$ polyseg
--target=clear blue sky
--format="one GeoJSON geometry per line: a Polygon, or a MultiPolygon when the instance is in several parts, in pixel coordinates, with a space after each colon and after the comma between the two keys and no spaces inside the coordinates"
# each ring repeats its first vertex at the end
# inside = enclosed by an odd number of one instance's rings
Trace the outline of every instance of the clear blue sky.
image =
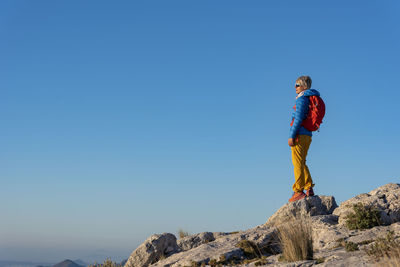
{"type": "Polygon", "coordinates": [[[294,82],[299,75],[311,75],[314,89],[319,90],[327,105],[327,114],[320,132],[314,135],[308,159],[317,195],[334,195],[339,202],[390,182],[399,182],[399,118],[400,30],[398,1],[260,1],[230,1],[1,1],[0,6],[0,215],[0,259],[56,262],[65,259],[101,260],[108,256],[115,260],[124,259],[151,234],[166,232],[176,233],[181,228],[189,232],[244,230],[261,224],[291,196],[293,170],[287,141],[291,114],[295,96],[294,82]]]}

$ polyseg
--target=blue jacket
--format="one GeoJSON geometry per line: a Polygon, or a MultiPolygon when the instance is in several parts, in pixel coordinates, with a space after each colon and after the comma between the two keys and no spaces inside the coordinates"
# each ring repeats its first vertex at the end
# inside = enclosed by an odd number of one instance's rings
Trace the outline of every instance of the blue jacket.
{"type": "Polygon", "coordinates": [[[320,96],[320,94],[317,90],[313,89],[309,89],[305,91],[304,92],[303,96],[297,98],[296,101],[296,111],[293,112],[292,116],[292,120],[294,119],[293,125],[290,129],[290,133],[289,138],[294,138],[298,135],[305,135],[312,136],[312,132],[307,130],[302,126],[301,125],[303,121],[307,116],[309,109],[309,96],[320,96]]]}

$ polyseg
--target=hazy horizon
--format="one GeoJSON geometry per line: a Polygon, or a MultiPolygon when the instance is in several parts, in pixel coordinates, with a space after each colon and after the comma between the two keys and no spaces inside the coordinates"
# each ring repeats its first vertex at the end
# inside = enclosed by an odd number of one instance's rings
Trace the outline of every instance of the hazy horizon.
{"type": "Polygon", "coordinates": [[[399,1],[338,1],[334,2],[308,1],[163,1],[143,2],[121,1],[7,1],[0,2],[0,70],[1,80],[0,185],[0,260],[59,262],[66,259],[103,260],[109,256],[116,262],[128,258],[131,252],[152,234],[168,232],[176,234],[180,228],[190,233],[244,230],[261,224],[289,199],[294,181],[290,150],[288,146],[290,119],[295,98],[294,82],[301,75],[310,75],[328,108],[320,131],[314,134],[307,161],[316,186],[316,194],[333,196],[340,202],[388,183],[399,181],[398,162],[398,105],[400,94],[398,87],[400,32],[398,13],[400,5],[399,1]]]}
{"type": "MultiPolygon", "coordinates": [[[[19,261],[12,261],[0,260],[0,267],[34,267],[41,266],[46,267],[51,266],[58,263],[60,262],[37,262],[19,261]]],[[[77,261],[81,261],[78,259],[74,260],[71,261],[75,261],[73,262],[78,263],[77,261]]],[[[72,260],[70,259],[64,259],[67,260],[72,260]]],[[[85,265],[87,264],[85,261],[85,265]]]]}

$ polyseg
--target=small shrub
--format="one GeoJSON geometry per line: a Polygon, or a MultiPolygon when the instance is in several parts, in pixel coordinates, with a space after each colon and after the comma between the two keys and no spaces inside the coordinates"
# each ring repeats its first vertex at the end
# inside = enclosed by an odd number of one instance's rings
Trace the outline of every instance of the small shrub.
{"type": "Polygon", "coordinates": [[[120,265],[114,262],[109,258],[108,258],[101,264],[94,263],[93,265],[89,265],[88,267],[120,267],[120,265]]]}
{"type": "MultiPolygon", "coordinates": [[[[238,247],[242,250],[245,257],[243,260],[243,258],[233,257],[229,263],[231,264],[229,265],[240,265],[253,263],[257,266],[261,265],[265,265],[267,262],[267,257],[263,253],[272,254],[268,252],[272,250],[273,250],[273,244],[271,244],[272,241],[265,244],[261,247],[258,246],[255,242],[248,240],[242,240],[236,244],[236,247],[238,247]]],[[[228,261],[222,262],[220,261],[224,266],[228,265],[228,261]]]]}
{"type": "Polygon", "coordinates": [[[316,264],[320,264],[324,262],[325,260],[325,258],[321,257],[323,258],[317,258],[316,260],[316,264]]]}
{"type": "Polygon", "coordinates": [[[394,240],[394,232],[390,231],[384,238],[380,238],[376,239],[375,243],[370,246],[370,247],[366,249],[366,253],[371,257],[377,260],[384,257],[391,257],[392,252],[395,251],[400,248],[400,242],[394,240]]]}
{"type": "Polygon", "coordinates": [[[189,234],[189,233],[183,230],[184,229],[179,229],[178,234],[179,238],[183,238],[190,235],[189,234]]]}
{"type": "Polygon", "coordinates": [[[345,217],[346,221],[346,225],[348,229],[352,230],[361,229],[368,229],[382,224],[380,218],[380,213],[377,209],[372,207],[373,206],[365,206],[361,203],[356,203],[358,204],[353,205],[353,212],[349,214],[345,217]]]}
{"type": "Polygon", "coordinates": [[[241,258],[237,256],[233,256],[228,260],[224,254],[220,254],[218,261],[217,259],[210,259],[206,265],[213,266],[228,266],[228,265],[232,266],[240,264],[252,263],[251,262],[258,259],[249,260],[247,259],[241,259],[241,258]]]}
{"type": "Polygon", "coordinates": [[[236,247],[239,247],[244,253],[246,258],[249,259],[257,258],[261,257],[261,252],[257,245],[253,242],[248,240],[241,240],[237,245],[236,243],[236,247]]]}
{"type": "Polygon", "coordinates": [[[350,242],[346,242],[345,245],[345,250],[348,252],[359,250],[358,246],[359,245],[355,243],[348,241],[350,242]]]}

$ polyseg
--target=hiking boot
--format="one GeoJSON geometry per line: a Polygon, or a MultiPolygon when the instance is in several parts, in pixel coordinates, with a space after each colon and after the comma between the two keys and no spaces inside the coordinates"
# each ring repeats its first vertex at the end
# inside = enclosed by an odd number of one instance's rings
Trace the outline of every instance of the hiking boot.
{"type": "Polygon", "coordinates": [[[292,196],[289,200],[289,202],[292,202],[305,198],[306,196],[303,191],[299,192],[294,192],[292,196]]]}
{"type": "Polygon", "coordinates": [[[307,197],[314,196],[314,193],[313,188],[308,188],[310,189],[306,190],[306,195],[307,197]]]}

